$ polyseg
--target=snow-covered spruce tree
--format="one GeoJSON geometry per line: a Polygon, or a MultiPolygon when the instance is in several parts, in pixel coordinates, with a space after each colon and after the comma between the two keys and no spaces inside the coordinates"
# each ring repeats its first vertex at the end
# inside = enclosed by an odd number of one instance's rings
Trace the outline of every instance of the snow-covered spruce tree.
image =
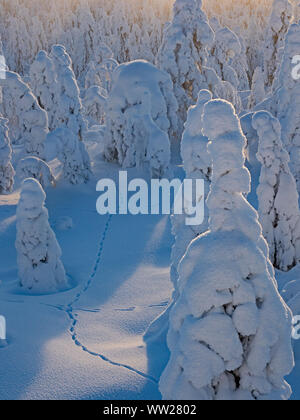
{"type": "Polygon", "coordinates": [[[293,57],[299,55],[300,47],[300,21],[299,24],[292,24],[286,36],[284,51],[281,66],[273,85],[276,89],[271,97],[268,98],[256,107],[255,111],[263,110],[267,110],[274,116],[279,119],[282,129],[282,137],[283,145],[290,155],[290,167],[297,184],[298,194],[300,191],[300,114],[299,110],[300,102],[300,81],[293,77],[293,73],[295,66],[293,62],[293,57]]]}
{"type": "Polygon", "coordinates": [[[10,142],[8,126],[8,120],[4,119],[0,113],[0,194],[6,194],[12,192],[13,187],[14,183],[14,177],[15,173],[11,162],[12,154],[12,150],[10,142]]]}
{"type": "MultiPolygon", "coordinates": [[[[202,90],[199,94],[197,104],[189,108],[186,122],[181,144],[181,153],[186,179],[204,179],[205,185],[205,197],[209,192],[211,177],[211,159],[207,149],[208,139],[202,133],[202,115],[205,104],[212,99],[212,93],[206,90],[202,90]]],[[[177,291],[178,273],[178,265],[192,240],[208,229],[208,209],[205,207],[205,219],[201,226],[186,226],[185,221],[185,215],[176,215],[172,216],[172,230],[175,237],[175,242],[172,249],[171,279],[175,289],[177,291]]]]}
{"type": "Polygon", "coordinates": [[[250,177],[245,165],[244,149],[247,141],[241,131],[239,120],[231,104],[220,99],[205,104],[203,119],[203,134],[210,139],[209,148],[213,169],[211,191],[207,202],[210,214],[209,225],[210,231],[193,241],[179,267],[179,282],[180,296],[171,312],[168,345],[171,353],[169,362],[160,380],[160,390],[164,399],[235,400],[288,399],[292,392],[284,378],[293,368],[293,354],[291,344],[291,314],[279,294],[273,270],[267,257],[268,247],[263,237],[257,214],[244,197],[250,186],[250,177]]]}
{"type": "Polygon", "coordinates": [[[289,0],[274,0],[271,14],[266,31],[264,47],[264,61],[263,66],[265,87],[268,92],[272,87],[277,68],[280,64],[282,56],[282,49],[284,46],[284,40],[292,19],[293,13],[293,7],[289,0]]]}
{"type": "Polygon", "coordinates": [[[84,82],[84,86],[86,90],[93,86],[101,86],[101,81],[99,76],[97,73],[96,66],[94,61],[90,61],[89,65],[88,63],[87,71],[85,75],[84,82]]]}
{"type": "Polygon", "coordinates": [[[300,260],[300,214],[298,202],[298,196],[296,184],[289,167],[289,156],[283,147],[281,139],[281,129],[279,121],[266,111],[257,112],[253,117],[253,127],[257,130],[259,137],[259,144],[257,157],[262,166],[259,185],[257,191],[259,202],[259,215],[263,230],[263,234],[269,245],[270,253],[270,258],[275,268],[283,271],[287,271],[294,267],[300,260]]]}
{"type": "Polygon", "coordinates": [[[91,174],[91,165],[90,158],[83,142],[79,141],[74,132],[67,128],[59,128],[48,134],[47,138],[47,142],[55,145],[56,151],[55,155],[62,164],[62,175],[65,180],[74,185],[85,183],[89,181],[91,174]]]}
{"type": "Polygon", "coordinates": [[[178,102],[179,136],[181,135],[186,117],[188,108],[196,102],[198,94],[201,89],[208,88],[207,84],[203,83],[204,74],[201,78],[202,67],[206,66],[208,55],[208,48],[210,48],[214,39],[214,35],[213,31],[209,25],[207,17],[201,8],[202,4],[202,0],[176,0],[174,4],[173,13],[173,20],[166,28],[164,32],[163,42],[156,58],[156,63],[159,68],[169,73],[173,82],[175,95],[178,102]]]}
{"type": "Polygon", "coordinates": [[[46,194],[37,180],[28,177],[22,184],[20,200],[17,209],[17,232],[16,245],[20,283],[21,287],[33,293],[48,293],[60,290],[67,286],[67,282],[64,268],[61,261],[61,250],[58,244],[54,233],[50,227],[48,219],[48,212],[44,205],[45,203],[46,194]]]}
{"type": "Polygon", "coordinates": [[[35,60],[30,67],[30,85],[34,94],[36,97],[40,106],[47,112],[48,116],[48,121],[49,129],[52,130],[54,129],[54,125],[55,105],[56,100],[55,96],[56,92],[56,83],[54,66],[52,61],[48,55],[45,51],[40,51],[37,56],[35,60]]]}
{"type": "Polygon", "coordinates": [[[94,85],[85,90],[84,98],[83,96],[82,100],[83,108],[83,113],[85,118],[88,122],[90,126],[104,124],[105,120],[105,115],[107,96],[107,91],[100,87],[101,86],[94,85]]]}
{"type": "Polygon", "coordinates": [[[172,140],[177,124],[176,112],[177,108],[177,103],[173,93],[170,76],[149,63],[140,60],[121,65],[114,73],[113,86],[107,101],[106,114],[106,129],[104,149],[105,160],[118,162],[123,167],[139,166],[146,160],[151,166],[156,162],[151,157],[159,151],[165,155],[162,160],[168,167],[170,148],[169,135],[172,140]],[[158,136],[156,140],[154,134],[158,136]]]}
{"type": "Polygon", "coordinates": [[[72,62],[70,57],[66,51],[65,47],[60,45],[53,45],[51,51],[50,57],[52,60],[54,65],[56,76],[56,102],[54,105],[55,109],[54,124],[54,128],[65,127],[70,129],[79,140],[83,140],[86,129],[86,122],[82,116],[82,106],[79,89],[72,67],[72,62]]]}
{"type": "Polygon", "coordinates": [[[42,187],[44,189],[50,186],[50,185],[55,186],[55,178],[52,173],[51,169],[46,162],[34,156],[30,156],[22,159],[18,163],[17,170],[17,174],[18,180],[22,181],[28,178],[33,178],[38,180],[42,187]]]}
{"type": "MultiPolygon", "coordinates": [[[[186,179],[204,179],[205,185],[205,195],[207,196],[209,189],[211,173],[211,160],[207,150],[208,139],[202,135],[202,116],[204,105],[213,98],[209,91],[203,90],[199,93],[197,104],[189,108],[186,122],[181,144],[181,151],[186,179]]],[[[208,229],[208,209],[205,207],[205,219],[202,225],[196,226],[186,226],[185,219],[186,215],[172,215],[171,219],[172,225],[172,233],[175,239],[172,249],[171,260],[171,269],[170,274],[174,289],[172,299],[170,304],[164,312],[152,322],[144,336],[145,341],[161,339],[160,340],[165,342],[167,331],[169,327],[169,321],[170,311],[179,296],[178,285],[178,266],[188,247],[192,240],[208,229]]]]}
{"type": "Polygon", "coordinates": [[[235,54],[232,58],[229,59],[229,65],[236,71],[238,78],[239,82],[238,89],[240,91],[246,91],[250,89],[249,78],[249,69],[247,59],[246,49],[244,40],[240,37],[238,37],[241,46],[241,50],[239,54],[235,54]]]}
{"type": "Polygon", "coordinates": [[[9,121],[10,136],[13,144],[24,144],[26,154],[43,157],[44,149],[44,143],[48,130],[48,119],[46,111],[40,107],[36,98],[27,84],[23,82],[18,74],[7,71],[5,79],[0,79],[0,86],[3,86],[3,102],[2,106],[3,114],[9,121]]]}
{"type": "Polygon", "coordinates": [[[264,75],[262,70],[261,67],[257,67],[255,70],[252,81],[251,90],[251,92],[248,103],[248,109],[251,110],[257,105],[262,102],[265,98],[266,97],[265,90],[264,75]]]}
{"type": "Polygon", "coordinates": [[[212,47],[210,53],[208,61],[208,66],[214,69],[222,81],[226,81],[230,83],[237,90],[239,86],[239,82],[237,74],[235,70],[229,65],[229,61],[236,55],[240,55],[242,48],[240,42],[238,38],[229,28],[225,27],[220,29],[216,31],[215,35],[215,39],[212,47]]]}

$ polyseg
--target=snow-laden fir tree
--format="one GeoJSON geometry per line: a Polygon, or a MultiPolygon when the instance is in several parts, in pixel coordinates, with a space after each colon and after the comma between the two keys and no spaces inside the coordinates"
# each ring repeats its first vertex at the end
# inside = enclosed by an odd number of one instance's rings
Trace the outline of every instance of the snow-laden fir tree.
{"type": "MultiPolygon", "coordinates": [[[[189,108],[189,109],[181,144],[181,156],[183,161],[183,165],[185,173],[185,178],[190,179],[204,179],[205,187],[205,197],[208,194],[210,186],[212,165],[210,156],[207,149],[208,138],[202,134],[202,115],[205,104],[212,99],[212,93],[206,90],[202,90],[199,94],[197,104],[189,108]]],[[[171,279],[175,289],[177,291],[178,271],[178,265],[192,240],[208,229],[208,209],[205,207],[205,219],[201,226],[186,226],[185,221],[185,215],[176,215],[172,216],[172,230],[175,237],[175,242],[172,249],[171,279]]]]}
{"type": "Polygon", "coordinates": [[[169,75],[147,62],[140,60],[121,65],[114,73],[113,86],[107,101],[106,114],[106,128],[104,150],[105,160],[118,162],[123,167],[139,166],[148,161],[151,167],[163,165],[160,169],[163,173],[169,164],[170,145],[169,136],[171,140],[176,130],[177,122],[176,112],[178,107],[173,92],[172,82],[169,75]]]}
{"type": "Polygon", "coordinates": [[[274,0],[271,13],[266,31],[264,47],[264,59],[263,66],[265,86],[268,92],[272,87],[277,69],[280,64],[282,57],[282,49],[284,46],[285,37],[291,22],[293,14],[293,7],[289,0],[274,0]]]}
{"type": "Polygon", "coordinates": [[[225,27],[220,29],[215,32],[215,39],[209,55],[208,66],[214,69],[221,80],[229,82],[237,90],[239,86],[239,82],[237,74],[234,68],[229,65],[230,59],[233,59],[235,55],[240,56],[242,49],[240,42],[238,38],[229,28],[225,27]]]}
{"type": "Polygon", "coordinates": [[[202,10],[202,0],[176,0],[174,4],[173,13],[173,20],[166,28],[164,32],[163,42],[156,58],[156,63],[159,68],[169,73],[173,82],[175,95],[179,105],[178,111],[180,135],[181,135],[186,117],[188,108],[195,103],[200,89],[208,88],[205,75],[201,75],[202,67],[206,66],[208,55],[208,50],[211,46],[214,39],[214,33],[208,22],[206,15],[202,10]]]}
{"type": "MultiPolygon", "coordinates": [[[[240,91],[245,91],[249,90],[250,87],[249,82],[249,69],[247,59],[247,53],[244,40],[240,37],[238,37],[241,46],[241,50],[239,54],[235,54],[232,58],[229,59],[229,65],[236,71],[238,78],[239,82],[238,89],[240,91]]],[[[237,36],[236,33],[235,36],[237,36]]]]}
{"type": "Polygon", "coordinates": [[[210,140],[208,147],[211,155],[213,168],[211,190],[207,202],[210,214],[209,231],[193,241],[179,267],[179,284],[180,296],[171,312],[168,345],[171,353],[169,362],[160,380],[159,388],[164,399],[227,400],[237,400],[288,399],[292,392],[284,378],[293,368],[293,354],[291,344],[291,313],[279,295],[273,269],[267,256],[268,248],[263,236],[257,213],[246,200],[244,195],[250,189],[250,175],[244,164],[246,139],[242,133],[239,120],[231,104],[220,99],[205,104],[203,119],[203,132],[210,140]]]}
{"type": "Polygon", "coordinates": [[[3,114],[9,121],[10,136],[13,144],[24,144],[25,153],[29,155],[34,155],[39,157],[43,157],[44,149],[44,143],[48,130],[48,119],[46,111],[40,107],[36,98],[32,92],[29,86],[22,81],[20,76],[16,73],[7,71],[5,79],[0,79],[0,84],[3,88],[3,102],[2,106],[3,114]]]}
{"type": "Polygon", "coordinates": [[[70,129],[63,127],[64,128],[59,128],[48,134],[46,142],[54,146],[55,151],[52,157],[56,156],[62,164],[62,177],[71,184],[75,185],[89,182],[91,175],[91,165],[90,158],[85,146],[84,142],[78,140],[77,136],[70,129]]]}
{"type": "Polygon", "coordinates": [[[30,85],[34,94],[36,97],[40,106],[47,112],[48,116],[48,124],[50,130],[54,129],[55,104],[56,100],[55,96],[56,94],[56,82],[54,66],[52,61],[48,55],[45,51],[40,51],[37,56],[35,60],[30,67],[30,85]]]}
{"type": "Polygon", "coordinates": [[[281,66],[274,82],[276,89],[273,94],[255,108],[255,110],[267,110],[274,116],[279,119],[282,129],[282,139],[283,145],[290,155],[290,167],[297,184],[298,194],[300,190],[300,114],[299,110],[300,102],[300,85],[299,81],[294,74],[296,66],[293,60],[295,56],[299,55],[300,47],[300,21],[299,24],[292,24],[286,36],[285,44],[281,66]]]}
{"type": "Polygon", "coordinates": [[[83,109],[83,113],[85,118],[89,124],[89,126],[104,124],[105,120],[106,105],[107,99],[107,91],[100,87],[101,86],[94,85],[85,90],[84,96],[82,99],[83,109]]]}
{"type": "Polygon", "coordinates": [[[4,119],[0,113],[0,194],[6,194],[12,192],[13,187],[14,183],[14,177],[15,173],[11,162],[12,156],[12,150],[10,142],[8,126],[8,120],[4,119]]]}
{"type": "Polygon", "coordinates": [[[71,130],[77,138],[81,141],[84,139],[84,134],[87,128],[86,123],[82,115],[82,106],[79,89],[72,67],[72,61],[64,46],[60,45],[53,45],[51,51],[50,57],[52,60],[54,65],[56,80],[56,103],[53,105],[55,110],[54,123],[54,128],[65,127],[71,130]]]}
{"type": "MultiPolygon", "coordinates": [[[[205,195],[207,196],[209,189],[211,173],[211,160],[207,148],[208,138],[202,135],[202,115],[204,106],[208,101],[212,99],[212,93],[206,90],[199,91],[197,104],[189,108],[186,122],[181,144],[181,152],[185,173],[185,178],[190,179],[204,179],[205,187],[205,195]]],[[[179,296],[178,285],[178,266],[188,247],[192,240],[208,229],[208,209],[205,207],[205,220],[200,226],[187,226],[185,222],[186,220],[186,215],[172,215],[171,219],[172,225],[172,233],[175,239],[172,249],[171,260],[171,269],[170,273],[171,279],[174,289],[171,303],[167,308],[165,312],[155,319],[148,329],[144,337],[145,341],[161,338],[161,341],[165,341],[167,332],[169,325],[169,317],[170,311],[179,296]]],[[[189,205],[192,203],[183,203],[189,205]]]]}
{"type": "Polygon", "coordinates": [[[251,110],[265,99],[266,95],[265,90],[264,75],[262,69],[258,66],[255,70],[254,74],[252,79],[251,92],[248,102],[248,109],[251,110]]]}
{"type": "Polygon", "coordinates": [[[48,219],[48,212],[45,206],[45,193],[38,181],[29,177],[22,184],[20,200],[17,209],[17,231],[16,246],[20,285],[24,289],[33,293],[46,293],[55,292],[65,288],[67,285],[66,274],[61,259],[62,254],[54,233],[50,227],[48,219]]]}
{"type": "Polygon", "coordinates": [[[266,111],[257,112],[253,117],[253,127],[257,130],[259,137],[259,144],[257,157],[262,166],[259,184],[257,191],[259,202],[259,217],[263,230],[263,234],[268,243],[270,251],[270,258],[275,268],[283,271],[287,271],[294,267],[300,260],[300,214],[298,202],[298,196],[296,184],[289,167],[289,155],[283,147],[281,139],[281,129],[279,121],[266,111]]]}
{"type": "Polygon", "coordinates": [[[44,189],[52,185],[53,187],[55,184],[55,178],[48,164],[44,161],[38,158],[33,156],[29,156],[19,161],[17,167],[17,174],[18,180],[22,181],[28,178],[33,178],[38,180],[42,187],[44,189]]]}

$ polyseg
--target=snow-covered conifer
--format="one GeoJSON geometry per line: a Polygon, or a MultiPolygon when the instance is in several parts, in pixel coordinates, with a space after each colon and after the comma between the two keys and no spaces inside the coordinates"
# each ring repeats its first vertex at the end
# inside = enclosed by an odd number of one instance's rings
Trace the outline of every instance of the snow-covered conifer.
{"type": "Polygon", "coordinates": [[[0,85],[3,86],[3,114],[9,121],[10,136],[13,144],[24,144],[26,154],[43,157],[45,139],[48,132],[48,119],[46,111],[40,107],[36,98],[27,84],[22,81],[20,76],[16,73],[7,71],[5,79],[0,80],[0,85]]]}
{"type": "Polygon", "coordinates": [[[48,55],[45,51],[40,51],[36,57],[30,68],[30,85],[34,94],[36,97],[40,106],[46,111],[48,115],[48,121],[50,131],[54,128],[54,117],[55,113],[54,110],[56,98],[55,99],[56,89],[56,82],[54,66],[52,61],[48,55]]]}
{"type": "Polygon", "coordinates": [[[57,103],[54,104],[55,110],[54,124],[55,128],[65,127],[71,130],[78,139],[82,141],[84,138],[84,134],[87,128],[86,126],[86,122],[82,116],[82,106],[79,89],[72,67],[72,61],[64,46],[60,45],[53,45],[51,51],[50,57],[52,60],[54,65],[56,76],[56,99],[57,103]]]}
{"type": "Polygon", "coordinates": [[[4,119],[0,113],[0,194],[4,194],[9,193],[12,191],[14,183],[14,177],[15,173],[13,167],[11,163],[12,154],[12,150],[10,142],[8,126],[8,120],[4,119]]]}
{"type": "Polygon", "coordinates": [[[280,64],[282,56],[282,49],[284,46],[285,37],[291,22],[293,14],[293,7],[289,0],[274,0],[271,13],[266,31],[264,47],[264,61],[263,65],[265,85],[267,91],[269,91],[272,87],[277,68],[280,64]]]}
{"type": "Polygon", "coordinates": [[[47,142],[54,144],[56,149],[55,154],[63,166],[62,173],[63,178],[74,185],[88,182],[91,175],[91,165],[90,158],[86,149],[84,142],[79,141],[74,132],[66,128],[59,128],[48,134],[47,142]]]}
{"type": "MultiPolygon", "coordinates": [[[[212,93],[206,90],[202,90],[199,94],[197,104],[189,108],[187,118],[181,144],[181,153],[186,179],[204,179],[205,185],[205,196],[207,196],[210,187],[211,173],[212,168],[211,159],[207,149],[208,139],[202,133],[202,115],[205,104],[212,99],[212,93]]],[[[172,230],[175,237],[175,242],[172,249],[171,278],[173,285],[177,290],[178,270],[178,265],[192,240],[208,229],[208,209],[205,207],[205,219],[201,226],[186,226],[185,221],[185,215],[172,215],[172,230]]]]}
{"type": "Polygon", "coordinates": [[[61,250],[58,244],[54,233],[50,227],[48,219],[48,212],[44,205],[46,196],[44,191],[38,181],[29,177],[23,182],[22,186],[20,199],[17,210],[17,232],[16,245],[18,260],[19,278],[21,287],[33,293],[46,293],[55,292],[66,287],[67,283],[65,271],[61,261],[61,250]]]}
{"type": "Polygon", "coordinates": [[[46,162],[34,156],[30,156],[22,159],[18,162],[17,171],[17,175],[18,179],[22,181],[28,178],[33,178],[39,181],[43,189],[44,189],[51,185],[55,185],[55,178],[52,173],[51,169],[46,162]]]}
{"type": "Polygon", "coordinates": [[[248,109],[251,110],[257,105],[262,102],[265,98],[266,97],[265,90],[264,75],[262,70],[261,67],[257,67],[255,70],[252,81],[251,90],[251,92],[248,103],[248,109]]]}
{"type": "Polygon", "coordinates": [[[90,126],[95,125],[104,124],[105,119],[105,115],[107,96],[107,92],[99,86],[95,85],[89,87],[85,92],[83,99],[82,97],[83,110],[84,116],[89,123],[90,126]]]}
{"type": "Polygon", "coordinates": [[[151,166],[156,165],[157,153],[160,155],[159,162],[165,162],[167,167],[170,151],[170,143],[168,137],[173,135],[177,121],[176,117],[177,103],[172,90],[172,83],[168,74],[158,69],[151,64],[144,61],[136,61],[121,65],[114,73],[113,87],[107,101],[106,114],[106,130],[104,150],[104,158],[109,161],[116,161],[124,167],[138,166],[147,160],[151,166]]]}
{"type": "Polygon", "coordinates": [[[300,260],[300,214],[298,202],[298,196],[296,184],[289,167],[289,156],[283,147],[281,139],[281,129],[279,121],[266,111],[257,112],[253,117],[253,127],[257,130],[259,137],[259,144],[257,157],[262,166],[259,185],[257,191],[259,202],[259,217],[263,230],[263,234],[269,245],[270,253],[270,258],[275,268],[283,271],[287,271],[294,267],[300,260]]]}
{"type": "Polygon", "coordinates": [[[101,81],[98,74],[97,73],[96,66],[94,61],[91,61],[88,65],[87,71],[85,77],[85,81],[84,86],[86,90],[90,88],[92,86],[101,86],[101,81]]]}
{"type": "Polygon", "coordinates": [[[255,111],[262,110],[267,110],[274,116],[279,119],[282,129],[282,139],[283,145],[290,155],[290,167],[297,184],[298,194],[300,190],[300,115],[299,111],[300,101],[300,85],[299,80],[293,76],[295,65],[293,61],[294,56],[299,55],[300,47],[300,22],[291,25],[287,33],[281,66],[273,85],[276,89],[272,95],[256,107],[255,111]]]}
{"type": "Polygon", "coordinates": [[[214,69],[221,80],[229,82],[233,87],[237,90],[239,86],[239,82],[237,74],[234,68],[229,65],[230,60],[236,55],[240,55],[242,50],[240,42],[238,38],[229,28],[225,27],[218,30],[215,34],[215,39],[212,47],[210,53],[208,61],[208,66],[214,69]]]}
{"type": "Polygon", "coordinates": [[[174,4],[173,15],[173,20],[166,28],[164,32],[163,42],[156,58],[156,62],[159,68],[169,73],[173,82],[175,95],[179,105],[178,113],[180,130],[179,135],[181,134],[186,117],[188,108],[196,102],[199,91],[208,87],[203,81],[201,75],[202,67],[206,66],[208,55],[208,48],[210,48],[214,38],[214,33],[208,22],[206,15],[202,10],[202,0],[176,0],[174,4]]]}
{"type": "MultiPolygon", "coordinates": [[[[209,188],[211,172],[211,160],[207,150],[208,139],[202,135],[202,115],[204,106],[212,97],[211,92],[204,90],[199,92],[197,104],[189,108],[181,145],[181,152],[185,173],[185,178],[190,179],[204,179],[205,185],[205,194],[209,193],[209,188]]],[[[185,219],[186,215],[172,215],[171,219],[172,225],[172,233],[175,239],[172,249],[170,274],[174,289],[172,299],[170,304],[164,312],[151,323],[144,336],[145,341],[161,338],[164,342],[169,325],[169,317],[170,311],[179,296],[178,285],[178,266],[188,247],[192,240],[208,229],[208,211],[205,207],[205,219],[202,225],[196,226],[186,226],[185,219]]]]}
{"type": "Polygon", "coordinates": [[[169,362],[160,380],[160,389],[164,399],[227,400],[247,399],[251,400],[272,399],[288,399],[292,392],[284,378],[293,368],[293,356],[291,344],[291,314],[278,293],[274,272],[267,257],[268,248],[263,236],[257,213],[246,200],[244,194],[249,192],[250,184],[249,172],[244,165],[246,140],[241,130],[239,120],[231,104],[220,99],[205,104],[203,119],[203,133],[210,141],[208,146],[213,167],[211,190],[207,203],[210,211],[209,231],[192,242],[179,267],[179,298],[171,311],[168,344],[171,353],[169,362]]]}

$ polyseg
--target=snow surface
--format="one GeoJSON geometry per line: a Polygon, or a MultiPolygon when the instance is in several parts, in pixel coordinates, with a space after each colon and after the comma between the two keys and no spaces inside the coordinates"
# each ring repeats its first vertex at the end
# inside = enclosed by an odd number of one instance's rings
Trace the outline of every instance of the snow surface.
{"type": "MultiPolygon", "coordinates": [[[[148,350],[143,342],[143,335],[151,321],[159,315],[167,305],[172,292],[169,276],[169,264],[172,241],[170,224],[167,216],[99,216],[96,212],[96,180],[106,176],[117,177],[119,167],[101,162],[94,166],[95,177],[85,186],[72,186],[61,183],[57,189],[48,188],[46,205],[49,211],[50,221],[63,252],[63,262],[71,285],[70,289],[58,294],[29,296],[21,292],[17,286],[16,253],[14,246],[16,231],[16,205],[19,198],[19,190],[8,196],[0,196],[0,239],[1,255],[6,264],[0,267],[0,312],[7,318],[8,332],[8,347],[1,348],[0,385],[0,399],[160,399],[157,383],[159,376],[168,356],[167,350],[154,346],[148,350]],[[65,217],[72,217],[73,228],[66,230],[56,229],[57,224],[65,217]]],[[[129,172],[135,177],[142,174],[133,169],[129,172]]],[[[51,164],[54,174],[56,169],[54,160],[51,164]]]]}

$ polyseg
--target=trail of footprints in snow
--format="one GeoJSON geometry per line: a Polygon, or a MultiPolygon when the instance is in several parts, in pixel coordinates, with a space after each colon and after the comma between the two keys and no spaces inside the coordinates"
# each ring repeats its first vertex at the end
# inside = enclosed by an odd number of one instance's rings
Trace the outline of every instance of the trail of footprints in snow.
{"type": "Polygon", "coordinates": [[[103,354],[91,351],[80,342],[77,335],[76,330],[77,321],[76,316],[74,312],[73,306],[79,301],[81,296],[88,290],[92,283],[97,273],[100,264],[107,232],[109,228],[112,219],[112,215],[110,215],[106,223],[104,231],[102,235],[96,261],[91,274],[88,280],[82,290],[75,297],[72,302],[67,305],[64,309],[60,307],[59,309],[63,310],[67,314],[71,321],[70,334],[71,332],[72,339],[76,346],[80,347],[82,350],[92,356],[97,357],[110,364],[113,366],[121,367],[126,369],[138,375],[155,383],[158,383],[157,379],[140,371],[136,369],[131,366],[111,360],[103,354]]]}

